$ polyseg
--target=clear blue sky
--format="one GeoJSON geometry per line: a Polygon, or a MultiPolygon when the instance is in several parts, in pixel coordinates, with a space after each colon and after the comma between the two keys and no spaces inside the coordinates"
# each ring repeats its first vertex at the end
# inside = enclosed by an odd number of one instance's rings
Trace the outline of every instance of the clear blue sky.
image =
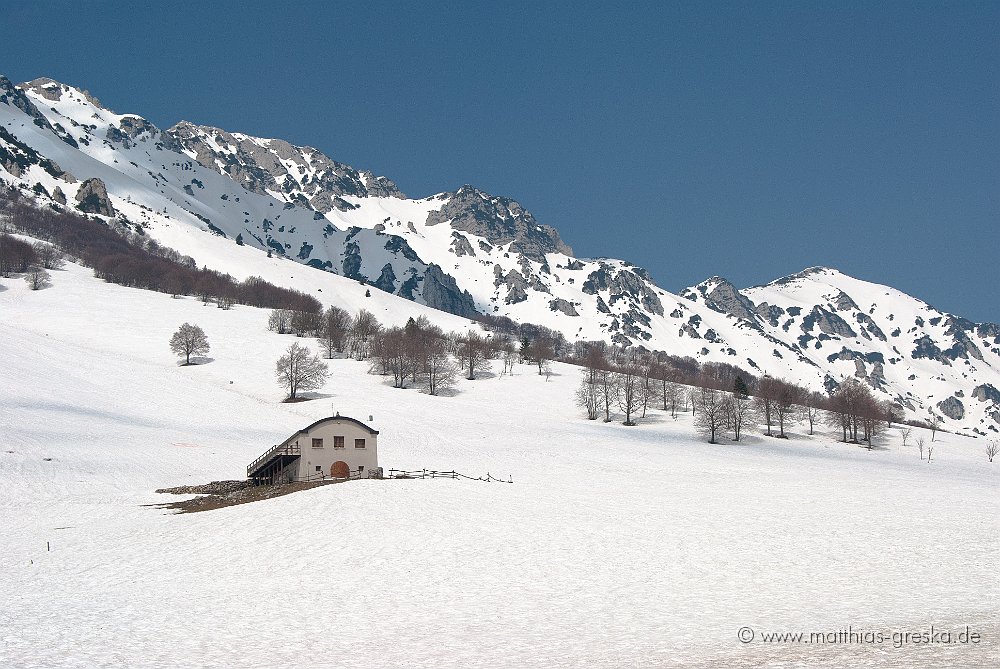
{"type": "Polygon", "coordinates": [[[862,278],[892,285],[949,311],[977,320],[1000,320],[1000,3],[617,3],[227,3],[202,0],[196,3],[4,2],[0,6],[0,71],[16,81],[46,76],[88,89],[116,111],[140,113],[164,128],[181,119],[315,146],[340,161],[388,175],[411,197],[472,185],[519,200],[542,222],[555,226],[580,256],[617,256],[647,267],[662,286],[674,291],[717,273],[745,288],[813,265],[828,265],[862,278]]]}

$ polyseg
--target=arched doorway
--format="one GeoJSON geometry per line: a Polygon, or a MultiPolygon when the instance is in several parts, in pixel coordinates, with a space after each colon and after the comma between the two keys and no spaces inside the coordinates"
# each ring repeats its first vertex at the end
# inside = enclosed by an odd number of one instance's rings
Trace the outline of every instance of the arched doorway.
{"type": "Polygon", "coordinates": [[[350,473],[350,467],[345,461],[337,461],[332,464],[330,472],[330,476],[334,478],[348,478],[350,473]]]}

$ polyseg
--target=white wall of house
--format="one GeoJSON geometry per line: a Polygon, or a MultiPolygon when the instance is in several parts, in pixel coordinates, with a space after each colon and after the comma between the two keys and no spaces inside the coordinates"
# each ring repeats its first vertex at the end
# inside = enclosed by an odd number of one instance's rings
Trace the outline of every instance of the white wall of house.
{"type": "Polygon", "coordinates": [[[346,463],[352,473],[361,471],[363,477],[370,470],[378,466],[377,451],[377,436],[353,421],[341,418],[330,418],[315,426],[307,432],[301,432],[289,439],[287,443],[298,443],[301,455],[297,462],[298,466],[297,477],[301,479],[310,478],[318,478],[319,472],[330,477],[332,467],[335,462],[341,461],[346,463]],[[343,447],[338,446],[342,441],[343,447]]]}

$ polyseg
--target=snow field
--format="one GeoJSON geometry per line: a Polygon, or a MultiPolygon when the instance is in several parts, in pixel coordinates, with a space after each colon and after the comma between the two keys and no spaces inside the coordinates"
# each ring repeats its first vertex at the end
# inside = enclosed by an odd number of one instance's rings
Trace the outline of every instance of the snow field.
{"type": "Polygon", "coordinates": [[[0,281],[0,509],[6,530],[0,535],[0,666],[455,666],[995,666],[998,656],[998,463],[986,463],[983,441],[941,434],[930,465],[892,431],[886,449],[871,452],[796,428],[788,441],[751,436],[742,444],[707,445],[694,436],[690,419],[654,411],[637,427],[586,421],[571,402],[580,372],[560,363],[549,381],[525,365],[513,376],[459,382],[454,398],[392,388],[358,361],[331,360],[332,380],[314,401],[285,405],[273,375],[274,361],[294,339],[266,331],[267,311],[238,306],[227,312],[195,301],[103,284],[81,267],[53,272],[53,288],[31,293],[20,279],[0,281]],[[359,481],[199,514],[173,515],[144,505],[177,498],[153,493],[154,488],[244,476],[246,464],[272,444],[334,409],[365,421],[373,414],[383,467],[443,469],[513,478],[514,485],[445,480],[359,481]],[[767,646],[738,643],[736,630],[898,629],[933,625],[979,629],[987,641],[976,647],[767,646]],[[213,346],[206,365],[178,367],[166,341],[184,321],[200,324],[213,346]]]}

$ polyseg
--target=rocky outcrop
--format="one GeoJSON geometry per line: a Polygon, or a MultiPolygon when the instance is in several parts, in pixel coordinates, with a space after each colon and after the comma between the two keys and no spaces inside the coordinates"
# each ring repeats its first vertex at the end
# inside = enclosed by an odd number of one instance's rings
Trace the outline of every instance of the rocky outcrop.
{"type": "Polygon", "coordinates": [[[372,284],[377,288],[385,292],[392,293],[395,291],[396,276],[390,263],[386,263],[382,268],[380,277],[372,284]]]}
{"type": "Polygon", "coordinates": [[[356,242],[347,242],[345,245],[345,250],[342,264],[343,276],[360,281],[367,281],[367,277],[360,273],[362,262],[362,258],[359,246],[356,242]]]}
{"type": "Polygon", "coordinates": [[[859,310],[858,306],[851,297],[842,291],[838,291],[838,293],[831,299],[831,303],[834,308],[839,311],[855,310],[859,310]]]}
{"type": "Polygon", "coordinates": [[[960,400],[953,396],[940,402],[936,405],[943,415],[953,420],[959,420],[963,419],[965,415],[964,406],[960,400]]]}
{"type": "Polygon", "coordinates": [[[870,316],[862,312],[858,312],[856,315],[856,319],[860,326],[863,335],[866,333],[877,338],[882,341],[887,341],[887,337],[870,316]]]}
{"type": "Polygon", "coordinates": [[[204,166],[228,176],[249,190],[262,194],[276,195],[281,199],[325,213],[337,209],[344,211],[356,208],[340,196],[377,197],[405,197],[389,179],[334,161],[315,148],[295,146],[281,139],[264,139],[231,133],[217,128],[182,122],[165,131],[181,149],[204,166]]]}
{"type": "Polygon", "coordinates": [[[508,198],[489,195],[467,184],[453,194],[446,194],[441,209],[428,213],[427,226],[450,222],[453,229],[481,236],[496,247],[510,244],[510,251],[520,253],[536,262],[544,262],[544,254],[554,252],[572,255],[572,249],[562,241],[555,229],[538,223],[533,216],[518,203],[508,198]]]}
{"type": "Polygon", "coordinates": [[[71,183],[75,182],[74,177],[60,168],[58,164],[39,154],[32,148],[19,140],[0,125],[0,167],[15,177],[21,177],[31,166],[36,165],[52,176],[71,183]]]}
{"type": "Polygon", "coordinates": [[[579,315],[574,306],[573,303],[561,298],[557,298],[550,300],[549,305],[550,310],[560,312],[568,316],[574,317],[578,317],[579,315]]]}
{"type": "Polygon", "coordinates": [[[27,97],[22,90],[14,85],[7,77],[0,75],[0,104],[5,104],[12,105],[31,117],[34,123],[40,127],[51,129],[50,123],[31,101],[27,97]]]}
{"type": "Polygon", "coordinates": [[[914,348],[910,355],[914,359],[919,359],[923,358],[935,360],[949,366],[952,362],[944,355],[942,351],[933,339],[928,335],[923,335],[914,342],[914,348]]]}
{"type": "Polygon", "coordinates": [[[974,358],[981,361],[983,359],[981,351],[967,333],[976,331],[976,324],[965,319],[949,316],[946,321],[947,328],[945,334],[952,337],[953,345],[943,354],[952,360],[974,358]]]}
{"type": "Polygon", "coordinates": [[[999,390],[991,384],[983,384],[975,387],[971,396],[981,402],[994,402],[1000,404],[1000,390],[999,390]]]}
{"type": "Polygon", "coordinates": [[[453,231],[451,249],[454,254],[459,257],[467,255],[476,256],[475,251],[467,237],[456,231],[453,231]]]}
{"type": "Polygon", "coordinates": [[[447,274],[436,264],[430,264],[424,274],[422,290],[422,294],[424,301],[428,306],[461,316],[471,318],[478,315],[473,298],[467,291],[460,290],[454,278],[447,274]]]}
{"type": "Polygon", "coordinates": [[[703,297],[706,306],[716,311],[756,323],[756,308],[753,302],[740,293],[729,281],[720,277],[713,277],[698,287],[703,297]]]}
{"type": "Polygon", "coordinates": [[[766,302],[763,302],[755,307],[755,312],[758,317],[774,327],[778,327],[779,323],[779,318],[785,314],[785,310],[776,305],[770,305],[766,302]]]}
{"type": "Polygon", "coordinates": [[[103,216],[112,217],[117,214],[109,198],[105,184],[101,179],[96,177],[85,180],[78,189],[75,198],[78,204],[76,205],[79,210],[85,213],[95,214],[103,216]]]}
{"type": "Polygon", "coordinates": [[[801,326],[802,331],[809,334],[817,324],[822,333],[830,335],[853,338],[858,336],[845,320],[838,315],[822,307],[817,305],[811,311],[808,315],[804,317],[801,326]]]}

